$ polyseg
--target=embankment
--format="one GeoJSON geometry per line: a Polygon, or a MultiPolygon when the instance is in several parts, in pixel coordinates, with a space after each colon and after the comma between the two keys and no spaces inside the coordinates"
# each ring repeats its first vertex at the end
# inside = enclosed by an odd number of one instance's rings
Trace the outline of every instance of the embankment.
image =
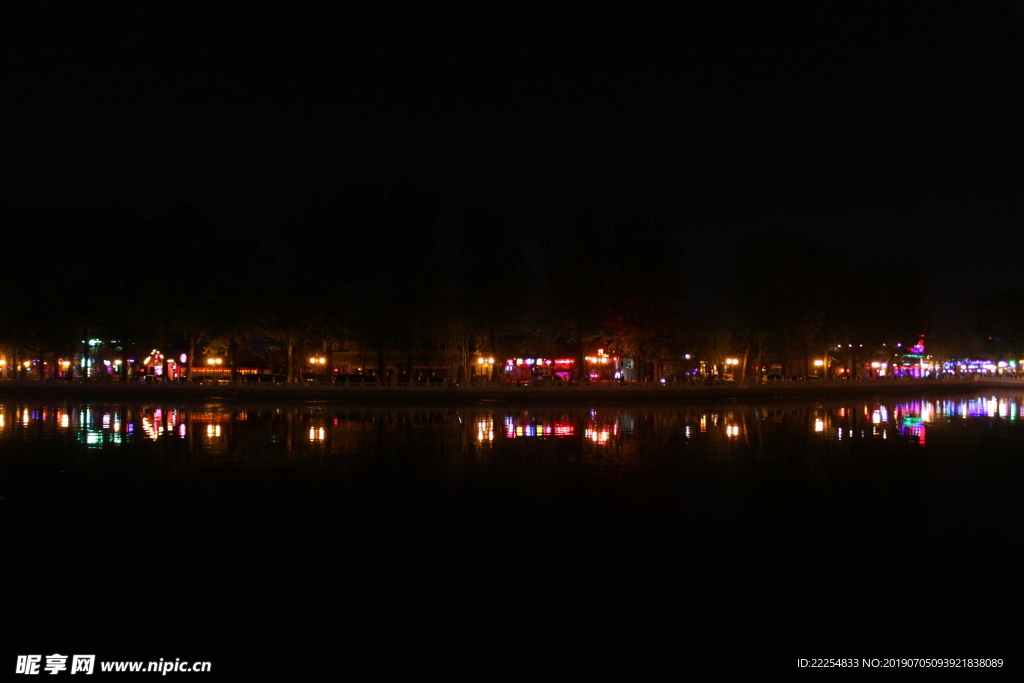
{"type": "Polygon", "coordinates": [[[970,393],[993,390],[1024,390],[1024,380],[927,380],[903,379],[823,382],[785,382],[757,385],[573,385],[541,387],[522,385],[420,386],[340,386],[329,384],[280,385],[264,384],[211,385],[72,382],[0,381],[0,398],[61,397],[78,400],[117,401],[128,400],[182,402],[212,400],[286,402],[323,401],[360,404],[473,404],[483,402],[520,403],[701,403],[723,401],[819,400],[851,396],[868,397],[874,395],[913,394],[924,395],[970,393]]]}

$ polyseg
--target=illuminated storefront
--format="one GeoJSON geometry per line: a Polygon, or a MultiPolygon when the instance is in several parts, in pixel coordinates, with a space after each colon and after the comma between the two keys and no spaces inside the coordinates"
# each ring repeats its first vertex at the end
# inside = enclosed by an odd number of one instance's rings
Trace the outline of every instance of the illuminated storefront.
{"type": "MultiPolygon", "coordinates": [[[[551,359],[543,358],[518,357],[506,359],[504,369],[506,381],[512,382],[541,380],[545,378],[558,378],[565,381],[576,381],[576,359],[563,357],[551,359]]],[[[604,348],[596,350],[596,354],[585,356],[586,370],[591,381],[633,380],[632,360],[606,354],[604,348]]]]}
{"type": "Polygon", "coordinates": [[[1000,361],[971,359],[947,360],[941,364],[943,372],[950,374],[984,375],[1007,376],[1016,377],[1024,364],[1024,360],[1004,360],[1000,361]]]}
{"type": "Polygon", "coordinates": [[[633,377],[633,364],[631,359],[627,359],[625,365],[619,357],[607,354],[603,348],[599,348],[594,356],[587,356],[586,360],[588,367],[590,379],[600,381],[621,380],[632,381],[633,377]]]}
{"type": "Polygon", "coordinates": [[[938,368],[938,364],[929,356],[925,352],[924,336],[921,336],[914,347],[903,347],[895,357],[885,361],[872,361],[864,364],[864,376],[871,377],[920,378],[934,376],[938,368]]]}
{"type": "Polygon", "coordinates": [[[504,369],[505,381],[509,382],[532,381],[548,377],[558,377],[567,381],[572,380],[572,372],[575,361],[571,359],[550,359],[526,357],[506,358],[504,369]]]}

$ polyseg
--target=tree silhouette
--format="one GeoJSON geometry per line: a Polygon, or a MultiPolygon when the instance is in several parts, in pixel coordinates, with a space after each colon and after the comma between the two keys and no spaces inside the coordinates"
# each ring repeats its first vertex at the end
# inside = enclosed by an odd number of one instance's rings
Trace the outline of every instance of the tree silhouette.
{"type": "Polygon", "coordinates": [[[606,232],[597,225],[592,208],[580,206],[571,212],[567,229],[549,248],[544,263],[545,283],[556,338],[571,345],[575,350],[576,378],[588,383],[585,358],[588,345],[606,335],[611,255],[606,232]]]}
{"type": "Polygon", "coordinates": [[[502,336],[521,330],[524,322],[525,299],[528,291],[525,263],[519,241],[512,233],[503,213],[491,207],[472,205],[465,205],[461,217],[462,237],[460,254],[462,283],[462,298],[467,320],[483,352],[496,359],[491,369],[491,382],[499,379],[507,351],[501,344],[502,336]]]}
{"type": "Polygon", "coordinates": [[[610,267],[611,274],[605,323],[614,348],[621,354],[634,357],[638,365],[638,379],[651,379],[657,369],[650,364],[670,341],[679,325],[683,298],[683,269],[681,252],[675,243],[667,220],[647,213],[636,213],[618,217],[614,223],[611,237],[613,244],[618,246],[610,267]]]}

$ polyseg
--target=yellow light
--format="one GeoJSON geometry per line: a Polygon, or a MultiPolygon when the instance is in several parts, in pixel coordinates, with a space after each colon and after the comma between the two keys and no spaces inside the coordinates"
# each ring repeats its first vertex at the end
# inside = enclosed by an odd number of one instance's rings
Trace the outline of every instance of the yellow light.
{"type": "Polygon", "coordinates": [[[495,360],[492,356],[491,358],[488,358],[488,364],[494,364],[495,360]]]}
{"type": "Polygon", "coordinates": [[[309,363],[312,364],[316,364],[316,358],[311,357],[309,360],[309,363]]]}
{"type": "Polygon", "coordinates": [[[322,357],[319,359],[319,363],[321,364],[325,364],[326,362],[326,358],[322,357]]]}
{"type": "Polygon", "coordinates": [[[478,357],[478,364],[484,364],[485,361],[484,360],[481,356],[479,359],[478,357]]]}
{"type": "Polygon", "coordinates": [[[814,361],[814,365],[818,367],[820,367],[824,365],[824,361],[820,359],[814,361]]]}

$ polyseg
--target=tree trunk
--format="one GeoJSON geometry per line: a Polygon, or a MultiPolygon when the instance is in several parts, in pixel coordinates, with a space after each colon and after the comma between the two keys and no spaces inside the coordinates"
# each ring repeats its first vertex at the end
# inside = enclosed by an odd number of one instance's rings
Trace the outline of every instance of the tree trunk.
{"type": "Polygon", "coordinates": [[[756,361],[758,377],[758,381],[760,381],[763,374],[763,337],[758,336],[758,347],[756,361]]]}
{"type": "Polygon", "coordinates": [[[323,367],[324,371],[324,381],[330,381],[333,374],[333,365],[330,352],[329,351],[329,345],[326,339],[322,343],[322,356],[324,359],[323,367]]]}
{"type": "Polygon", "coordinates": [[[231,384],[236,384],[238,375],[237,362],[237,355],[238,343],[233,337],[229,344],[230,368],[230,380],[231,384]]]}
{"type": "Polygon", "coordinates": [[[585,342],[582,336],[582,331],[580,328],[579,332],[579,336],[577,362],[578,365],[577,370],[578,379],[581,384],[589,384],[589,374],[586,367],[585,342]]]}
{"type": "Polygon", "coordinates": [[[740,384],[746,384],[747,380],[747,372],[751,343],[749,337],[745,346],[744,353],[741,365],[740,376],[737,383],[740,384]]]}
{"type": "Polygon", "coordinates": [[[497,351],[496,330],[492,324],[489,329],[489,340],[491,353],[495,359],[495,363],[491,367],[491,374],[489,381],[496,383],[499,379],[498,350],[497,351]]]}
{"type": "Polygon", "coordinates": [[[293,361],[295,341],[293,338],[288,338],[286,346],[286,361],[287,365],[286,370],[286,380],[290,385],[294,380],[294,363],[293,361]]]}
{"type": "Polygon", "coordinates": [[[196,340],[196,336],[195,332],[190,332],[189,337],[189,342],[188,353],[186,359],[186,380],[191,383],[192,377],[192,370],[194,359],[196,340]]]}

